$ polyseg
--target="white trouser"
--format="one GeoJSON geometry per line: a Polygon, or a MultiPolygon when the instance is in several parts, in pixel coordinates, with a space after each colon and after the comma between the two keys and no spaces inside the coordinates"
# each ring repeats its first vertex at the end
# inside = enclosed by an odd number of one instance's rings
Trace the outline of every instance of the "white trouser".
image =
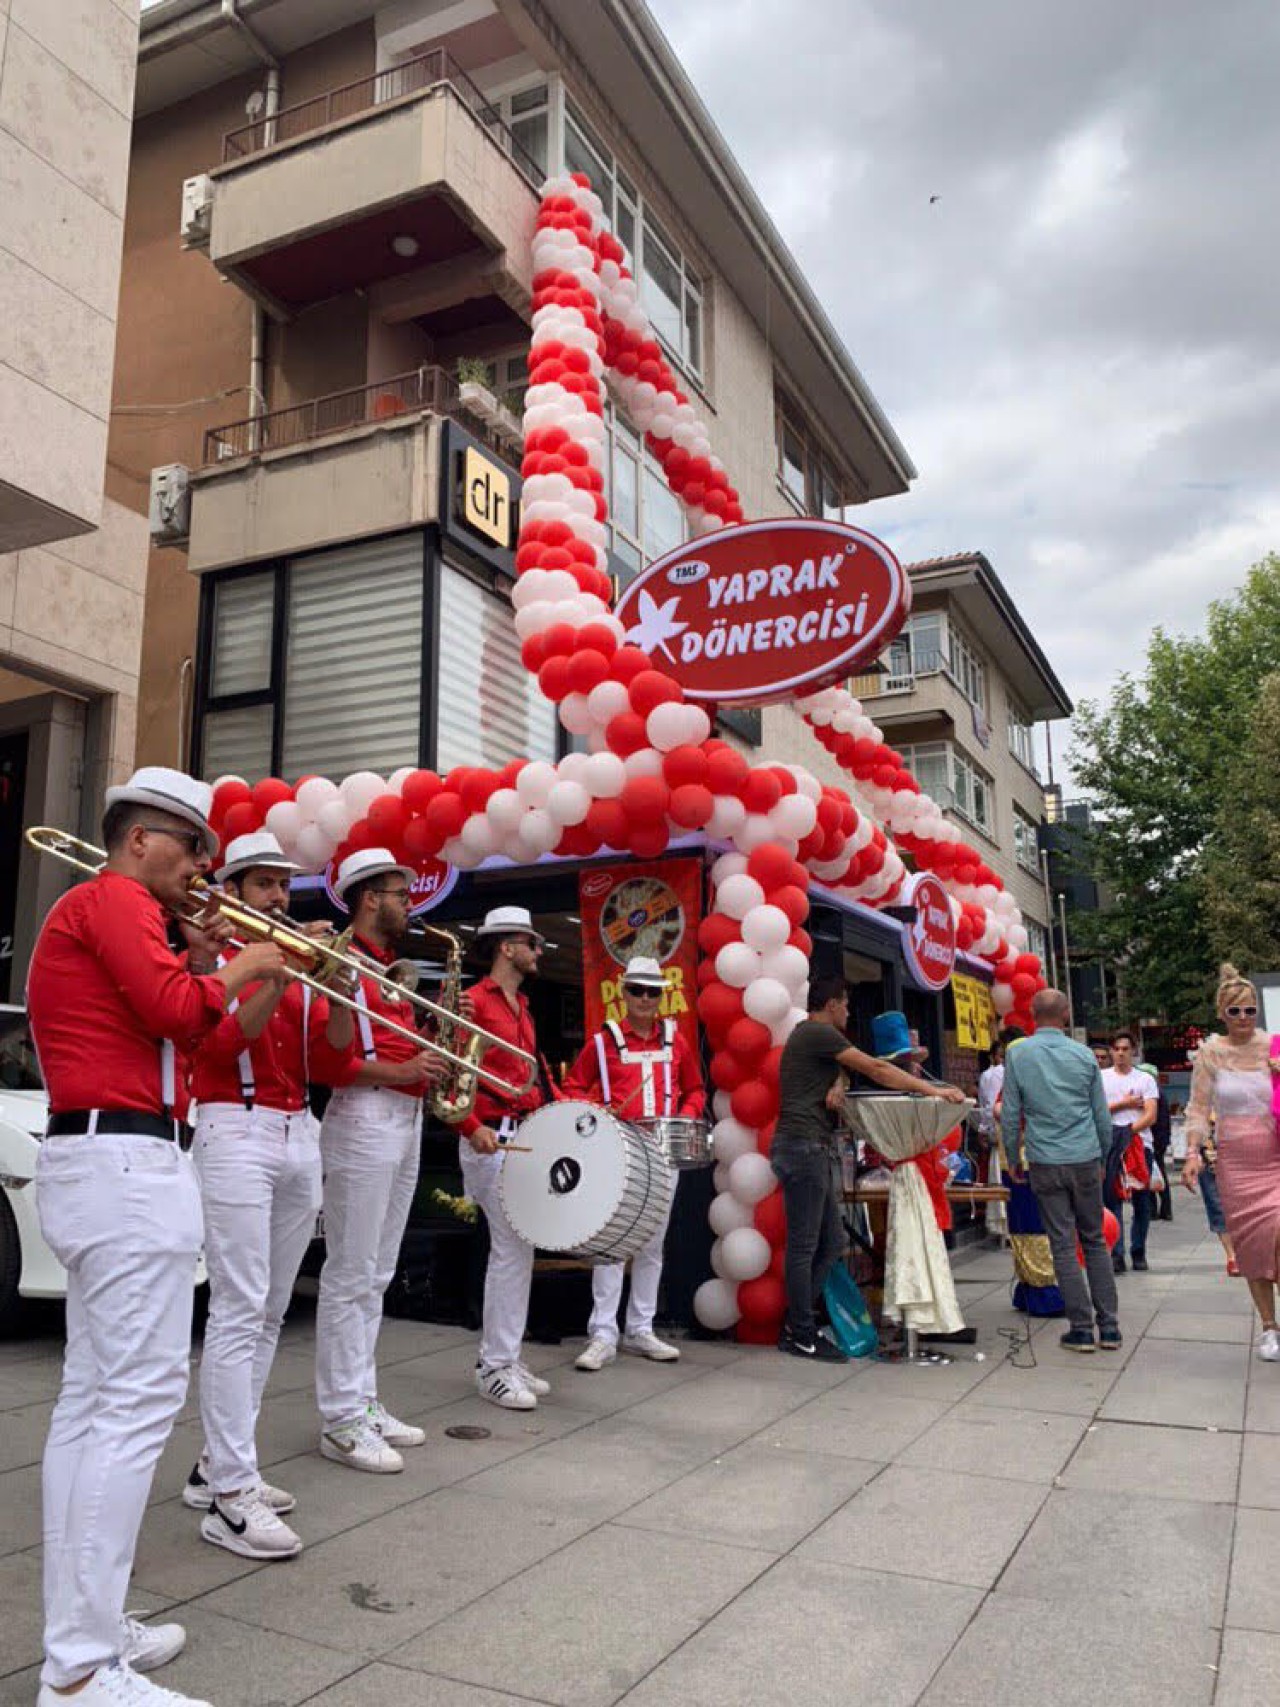
{"type": "MultiPolygon", "coordinates": [[[[652,1332],[662,1271],[664,1242],[679,1177],[678,1170],[671,1169],[672,1192],[662,1223],[631,1261],[631,1285],[626,1317],[626,1331],[629,1336],[652,1332]]],[[[616,1343],[618,1338],[618,1314],[623,1288],[624,1263],[614,1262],[596,1265],[592,1275],[593,1309],[589,1326],[589,1336],[616,1343]]]]}
{"type": "Polygon", "coordinates": [[[387,1087],[355,1086],[334,1092],[320,1129],[326,1257],[318,1286],[316,1370],[318,1406],[325,1423],[331,1427],[358,1417],[377,1396],[376,1346],[382,1317],[383,1295],[394,1274],[419,1172],[421,1101],[387,1087]]]}
{"type": "Polygon", "coordinates": [[[483,1209],[489,1227],[490,1245],[485,1281],[482,1330],[479,1354],[482,1369],[506,1368],[519,1362],[527,1319],[535,1249],[512,1228],[502,1204],[498,1181],[505,1162],[503,1154],[478,1155],[464,1137],[458,1146],[465,1193],[483,1209]]]}
{"type": "Polygon", "coordinates": [[[223,1103],[201,1107],[193,1149],[202,1194],[211,1300],[200,1371],[200,1408],[210,1462],[209,1481],[214,1493],[228,1494],[254,1485],[258,1479],[255,1433],[260,1406],[299,1266],[314,1232],[321,1194],[318,1126],[308,1109],[292,1115],[274,1109],[223,1103]]]}
{"type": "Polygon", "coordinates": [[[202,1238],[200,1195],[190,1158],[171,1142],[142,1135],[93,1135],[49,1138],[41,1144],[37,1168],[38,1211],[45,1240],[67,1271],[66,1345],[62,1387],[52,1417],[43,1463],[45,1654],[42,1681],[64,1689],[115,1657],[136,1543],[158,1459],[187,1391],[195,1266],[202,1238]]]}

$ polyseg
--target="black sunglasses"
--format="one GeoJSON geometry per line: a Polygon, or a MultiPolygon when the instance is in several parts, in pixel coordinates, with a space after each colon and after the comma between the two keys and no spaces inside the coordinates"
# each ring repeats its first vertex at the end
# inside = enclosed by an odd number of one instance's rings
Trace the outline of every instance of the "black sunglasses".
{"type": "Polygon", "coordinates": [[[408,901],[411,897],[411,891],[404,887],[378,887],[372,891],[380,895],[385,895],[401,901],[408,901]]]}
{"type": "Polygon", "coordinates": [[[208,851],[204,833],[197,830],[179,830],[168,826],[140,825],[145,832],[165,835],[184,845],[193,857],[198,857],[208,851]]]}
{"type": "Polygon", "coordinates": [[[1256,1017],[1259,1009],[1255,1006],[1228,1006],[1225,1010],[1226,1016],[1235,1018],[1242,1017],[1256,1017]]]}
{"type": "Polygon", "coordinates": [[[649,986],[624,983],[623,987],[624,993],[630,996],[639,998],[660,999],[662,992],[649,986]]]}

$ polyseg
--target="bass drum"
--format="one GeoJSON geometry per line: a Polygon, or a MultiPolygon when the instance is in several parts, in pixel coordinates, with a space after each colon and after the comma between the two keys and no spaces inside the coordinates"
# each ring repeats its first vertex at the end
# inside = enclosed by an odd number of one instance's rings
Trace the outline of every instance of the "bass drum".
{"type": "Polygon", "coordinates": [[[515,1141],[531,1152],[507,1154],[498,1183],[504,1210],[515,1232],[535,1247],[600,1262],[622,1261],[635,1255],[666,1222],[672,1195],[672,1180],[665,1155],[640,1129],[597,1105],[561,1100],[538,1109],[520,1125],[515,1141]]]}

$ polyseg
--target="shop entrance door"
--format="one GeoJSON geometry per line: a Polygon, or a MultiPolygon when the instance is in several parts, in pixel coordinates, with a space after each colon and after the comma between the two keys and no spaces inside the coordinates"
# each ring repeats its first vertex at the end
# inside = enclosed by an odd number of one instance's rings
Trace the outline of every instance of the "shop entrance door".
{"type": "Polygon", "coordinates": [[[12,1000],[11,985],[21,849],[29,738],[26,730],[0,736],[0,1000],[12,1000]]]}

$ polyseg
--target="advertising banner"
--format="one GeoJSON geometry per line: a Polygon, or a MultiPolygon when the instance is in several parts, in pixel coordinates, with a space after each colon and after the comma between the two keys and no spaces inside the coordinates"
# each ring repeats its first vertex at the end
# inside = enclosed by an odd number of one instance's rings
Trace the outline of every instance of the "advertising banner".
{"type": "Polygon", "coordinates": [[[696,986],[697,930],[700,922],[703,875],[702,863],[694,859],[672,859],[582,870],[579,880],[579,907],[582,924],[586,1034],[591,1035],[607,1020],[621,1021],[623,1014],[622,982],[626,963],[636,955],[655,958],[667,974],[667,988],[659,1013],[675,1020],[690,1046],[697,1050],[696,986]]]}
{"type": "Polygon", "coordinates": [[[990,1050],[996,1037],[997,1023],[989,987],[982,981],[957,972],[952,975],[951,986],[957,1020],[957,1044],[962,1049],[977,1051],[990,1050]]]}

